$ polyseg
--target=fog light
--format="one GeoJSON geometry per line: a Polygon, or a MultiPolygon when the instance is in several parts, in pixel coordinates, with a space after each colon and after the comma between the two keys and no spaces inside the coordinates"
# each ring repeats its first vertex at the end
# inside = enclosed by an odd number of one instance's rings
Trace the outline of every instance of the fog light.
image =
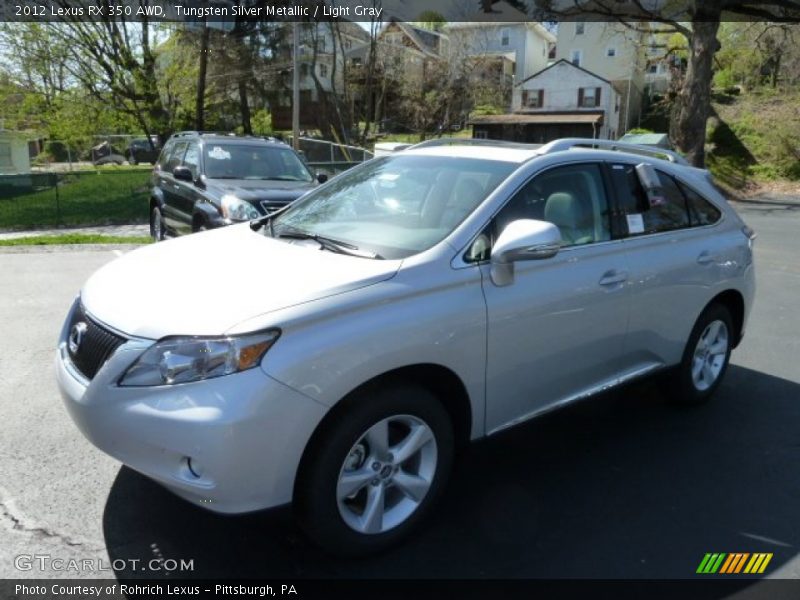
{"type": "Polygon", "coordinates": [[[191,457],[187,457],[187,466],[190,472],[194,477],[198,479],[202,477],[203,471],[202,467],[199,465],[197,461],[193,461],[191,457]]]}

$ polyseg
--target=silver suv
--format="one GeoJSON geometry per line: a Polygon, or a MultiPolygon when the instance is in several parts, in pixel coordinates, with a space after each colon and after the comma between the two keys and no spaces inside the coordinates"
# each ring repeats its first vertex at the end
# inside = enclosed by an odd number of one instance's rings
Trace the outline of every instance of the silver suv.
{"type": "Polygon", "coordinates": [[[307,535],[332,552],[355,555],[377,551],[404,537],[429,513],[441,495],[458,446],[633,379],[670,368],[674,401],[692,404],[706,400],[722,380],[732,349],[741,341],[754,296],[753,235],[713,185],[707,172],[690,167],[670,152],[590,140],[561,140],[539,147],[490,142],[426,143],[354,167],[277,213],[241,224],[138,249],[103,267],[88,280],[66,318],[57,353],[57,376],[70,416],[93,444],[198,506],[223,513],[240,513],[291,502],[307,535]]]}

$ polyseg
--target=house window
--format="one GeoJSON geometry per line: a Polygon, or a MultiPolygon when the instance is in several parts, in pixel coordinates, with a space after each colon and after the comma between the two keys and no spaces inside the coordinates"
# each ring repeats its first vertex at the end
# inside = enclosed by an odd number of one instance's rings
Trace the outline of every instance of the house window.
{"type": "Polygon", "coordinates": [[[601,87],[584,87],[578,89],[578,106],[582,108],[592,108],[600,106],[601,87]]]}
{"type": "Polygon", "coordinates": [[[607,57],[612,58],[616,57],[617,53],[616,47],[607,47],[606,53],[607,57]]]}
{"type": "Polygon", "coordinates": [[[658,71],[658,65],[656,64],[650,64],[648,68],[648,73],[652,74],[656,74],[658,71]]]}
{"type": "Polygon", "coordinates": [[[362,63],[362,61],[360,57],[353,57],[351,60],[351,65],[356,66],[360,66],[362,63]]]}
{"type": "Polygon", "coordinates": [[[0,167],[13,167],[11,156],[11,145],[8,143],[0,143],[0,167]]]}
{"type": "Polygon", "coordinates": [[[581,66],[582,60],[582,51],[580,50],[573,50],[571,54],[571,63],[576,66],[581,66]]]}
{"type": "Polygon", "coordinates": [[[585,23],[583,22],[576,22],[575,29],[576,36],[577,35],[584,35],[585,31],[585,23]]]}
{"type": "Polygon", "coordinates": [[[397,32],[393,32],[386,35],[387,43],[394,45],[398,45],[402,43],[402,34],[397,32]]]}
{"type": "Polygon", "coordinates": [[[307,77],[309,74],[309,65],[306,63],[302,63],[300,66],[300,76],[303,77],[307,77]]]}
{"type": "Polygon", "coordinates": [[[501,46],[509,46],[510,42],[510,32],[509,28],[505,27],[500,30],[501,46]]]}
{"type": "Polygon", "coordinates": [[[541,108],[543,105],[544,93],[544,89],[535,89],[531,90],[523,90],[522,95],[522,101],[523,107],[530,108],[541,108]]]}
{"type": "Polygon", "coordinates": [[[473,134],[473,138],[476,139],[488,139],[488,133],[486,130],[482,129],[475,129],[473,134]]]}
{"type": "Polygon", "coordinates": [[[329,77],[328,76],[328,66],[325,64],[319,64],[319,73],[320,77],[325,78],[329,77]]]}

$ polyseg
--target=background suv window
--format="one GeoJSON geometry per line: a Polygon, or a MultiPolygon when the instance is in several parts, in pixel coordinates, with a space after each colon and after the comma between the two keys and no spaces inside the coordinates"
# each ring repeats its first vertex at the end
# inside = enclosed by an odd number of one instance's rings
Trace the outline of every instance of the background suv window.
{"type": "Polygon", "coordinates": [[[187,146],[187,142],[177,142],[174,147],[174,148],[169,154],[166,159],[166,163],[163,165],[163,169],[171,174],[176,166],[180,166],[184,154],[187,146]]]}
{"type": "Polygon", "coordinates": [[[548,221],[560,228],[563,247],[611,240],[609,208],[599,164],[580,164],[555,168],[538,175],[524,186],[506,205],[496,217],[494,236],[498,236],[510,222],[520,219],[532,219],[548,221]]]}
{"type": "Polygon", "coordinates": [[[199,172],[199,148],[197,143],[189,143],[186,153],[183,159],[183,165],[190,169],[194,179],[197,179],[199,172]]]}

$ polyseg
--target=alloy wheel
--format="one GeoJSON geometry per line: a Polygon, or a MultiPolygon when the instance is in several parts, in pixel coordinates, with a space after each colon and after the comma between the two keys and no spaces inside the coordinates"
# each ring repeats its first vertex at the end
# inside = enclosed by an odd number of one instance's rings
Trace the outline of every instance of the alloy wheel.
{"type": "Polygon", "coordinates": [[[715,320],[708,324],[699,338],[693,355],[691,371],[693,384],[697,390],[704,391],[710,388],[717,380],[725,365],[728,356],[729,336],[727,325],[721,320],[715,320]]]}
{"type": "Polygon", "coordinates": [[[351,529],[363,534],[376,534],[383,533],[403,523],[416,511],[431,487],[436,471],[438,457],[436,439],[430,426],[418,417],[410,415],[396,415],[378,421],[362,434],[347,454],[340,471],[336,488],[336,497],[340,516],[351,529]]]}

